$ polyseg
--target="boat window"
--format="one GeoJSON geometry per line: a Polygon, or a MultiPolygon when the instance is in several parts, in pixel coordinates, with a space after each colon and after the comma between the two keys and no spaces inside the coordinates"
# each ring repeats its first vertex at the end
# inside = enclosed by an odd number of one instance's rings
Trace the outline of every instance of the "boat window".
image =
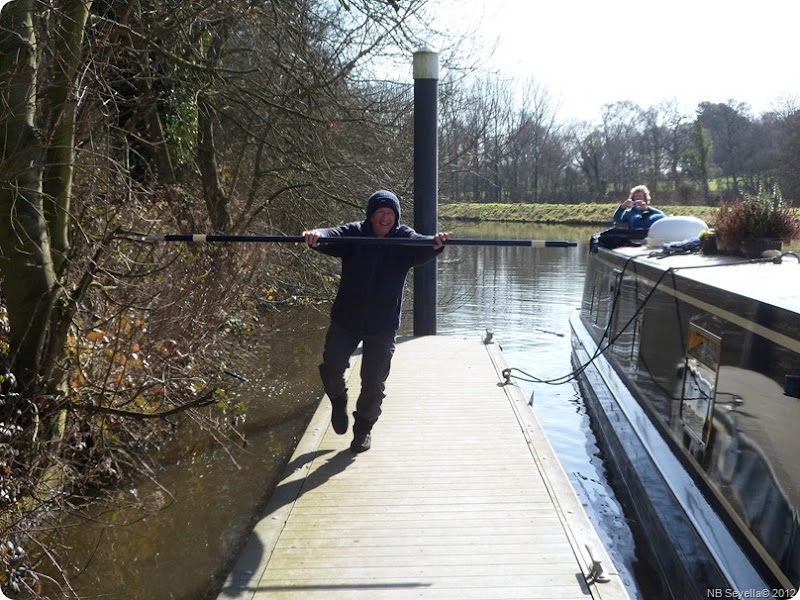
{"type": "Polygon", "coordinates": [[[590,312],[592,319],[597,326],[603,328],[608,324],[608,314],[614,294],[614,288],[616,279],[614,274],[604,273],[598,273],[594,280],[592,294],[590,312]]]}
{"type": "Polygon", "coordinates": [[[641,339],[643,334],[643,327],[645,307],[645,296],[640,293],[637,296],[637,313],[633,323],[633,338],[631,346],[630,364],[638,368],[638,364],[640,356],[641,339]]]}
{"type": "Polygon", "coordinates": [[[610,304],[609,309],[610,312],[609,317],[611,324],[610,330],[611,338],[614,339],[616,334],[619,333],[621,325],[620,320],[620,313],[622,309],[623,295],[622,297],[624,280],[622,272],[618,269],[614,269],[609,288],[609,300],[610,304]]]}
{"type": "Polygon", "coordinates": [[[596,273],[592,280],[591,303],[589,308],[589,312],[593,322],[597,323],[599,314],[599,310],[601,293],[600,287],[601,277],[596,273]]]}
{"type": "Polygon", "coordinates": [[[713,411],[721,351],[721,338],[692,323],[689,328],[684,367],[683,384],[680,415],[686,432],[704,449],[711,433],[711,419],[713,411]]]}

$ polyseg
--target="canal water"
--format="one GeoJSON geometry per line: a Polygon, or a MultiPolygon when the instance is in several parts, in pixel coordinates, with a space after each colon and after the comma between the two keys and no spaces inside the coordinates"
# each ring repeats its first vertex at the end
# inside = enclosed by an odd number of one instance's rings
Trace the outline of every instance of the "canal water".
{"type": "MultiPolygon", "coordinates": [[[[145,600],[214,600],[252,525],[260,514],[321,396],[317,370],[329,306],[311,306],[263,314],[261,340],[237,347],[237,363],[228,367],[248,379],[233,392],[247,407],[246,417],[237,426],[242,437],[220,443],[188,427],[180,427],[165,453],[161,471],[132,488],[118,491],[115,501],[125,503],[124,509],[77,516],[65,542],[69,549],[62,561],[76,591],[85,596],[145,600]]],[[[438,333],[481,336],[490,328],[543,427],[576,491],[624,579],[632,599],[661,600],[648,583],[655,577],[642,554],[623,507],[615,496],[577,384],[568,377],[571,371],[568,316],[580,305],[591,227],[455,223],[445,225],[458,237],[578,240],[578,248],[542,248],[450,246],[438,260],[439,307],[437,317],[438,333]],[[549,380],[566,381],[558,384],[543,383],[549,380]]],[[[412,302],[407,302],[400,334],[411,334],[413,326],[412,302]]]]}

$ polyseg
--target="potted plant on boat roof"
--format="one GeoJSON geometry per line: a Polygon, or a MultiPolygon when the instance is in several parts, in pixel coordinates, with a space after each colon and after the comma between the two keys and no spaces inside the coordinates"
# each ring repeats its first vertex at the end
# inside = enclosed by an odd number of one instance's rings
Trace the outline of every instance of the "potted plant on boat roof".
{"type": "Polygon", "coordinates": [[[714,228],[719,250],[726,253],[743,254],[749,258],[760,257],[763,251],[773,249],[780,250],[783,243],[788,243],[795,239],[800,239],[800,221],[777,189],[773,195],[760,191],[756,194],[745,194],[733,201],[722,203],[716,217],[714,228]]]}

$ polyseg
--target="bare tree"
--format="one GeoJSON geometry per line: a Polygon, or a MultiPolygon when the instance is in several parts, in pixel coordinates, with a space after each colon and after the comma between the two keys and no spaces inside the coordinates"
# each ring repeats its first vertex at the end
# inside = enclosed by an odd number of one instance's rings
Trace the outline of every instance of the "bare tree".
{"type": "Polygon", "coordinates": [[[477,135],[471,129],[470,124],[478,125],[477,121],[468,121],[464,115],[479,116],[471,112],[475,99],[463,85],[458,85],[458,81],[446,78],[442,83],[440,99],[441,128],[439,157],[442,176],[440,184],[440,199],[450,199],[454,201],[475,201],[474,195],[468,193],[471,188],[466,183],[471,180],[471,167],[478,153],[481,134],[477,135]]]}
{"type": "Polygon", "coordinates": [[[642,154],[640,146],[641,135],[642,111],[639,106],[631,102],[624,101],[604,106],[602,121],[602,132],[608,178],[617,193],[627,192],[630,188],[638,182],[636,178],[641,176],[642,170],[642,154]]]}
{"type": "Polygon", "coordinates": [[[587,123],[573,125],[570,136],[572,152],[575,161],[580,171],[584,176],[590,197],[599,198],[605,197],[608,181],[607,176],[604,171],[605,154],[606,150],[600,131],[593,128],[587,123]]]}
{"type": "Polygon", "coordinates": [[[511,186],[516,192],[516,199],[537,202],[541,200],[543,188],[547,189],[547,182],[554,184],[558,181],[558,175],[564,167],[563,153],[554,152],[560,144],[557,138],[559,131],[556,121],[557,108],[545,87],[530,79],[524,83],[520,97],[521,106],[509,134],[509,158],[511,169],[511,186]]]}
{"type": "MultiPolygon", "coordinates": [[[[53,374],[56,355],[63,343],[73,305],[63,293],[63,274],[68,248],[68,220],[72,190],[74,125],[77,102],[77,80],[84,26],[90,5],[80,0],[66,0],[56,6],[60,15],[50,40],[49,53],[37,53],[40,43],[35,26],[36,4],[31,0],[24,0],[6,5],[0,16],[0,78],[3,84],[0,123],[2,130],[0,193],[0,247],[4,294],[9,317],[9,365],[24,390],[32,388],[41,372],[53,374]],[[41,66],[39,56],[54,62],[41,66]]],[[[44,382],[46,387],[59,388],[63,375],[53,375],[54,379],[44,382]]]]}
{"type": "Polygon", "coordinates": [[[486,92],[490,87],[487,82],[481,81],[471,85],[457,100],[456,106],[463,107],[458,111],[447,111],[454,116],[449,122],[450,128],[442,132],[442,139],[445,147],[455,148],[455,157],[446,159],[452,165],[449,170],[463,173],[458,177],[459,185],[468,191],[467,198],[473,202],[488,202],[492,197],[491,186],[494,179],[492,174],[496,159],[493,124],[497,124],[497,119],[493,116],[496,106],[497,96],[486,92]]]}
{"type": "Polygon", "coordinates": [[[673,189],[677,191],[681,189],[683,178],[680,166],[683,154],[690,145],[691,118],[678,107],[677,101],[673,99],[660,104],[658,109],[662,116],[663,135],[661,139],[664,156],[664,166],[672,183],[673,189]]]}

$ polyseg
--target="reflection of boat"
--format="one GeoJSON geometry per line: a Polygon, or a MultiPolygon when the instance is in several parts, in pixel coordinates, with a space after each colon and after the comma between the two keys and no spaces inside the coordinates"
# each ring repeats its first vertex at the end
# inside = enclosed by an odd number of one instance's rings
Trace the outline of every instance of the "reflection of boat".
{"type": "Polygon", "coordinates": [[[579,380],[623,495],[627,496],[672,598],[790,598],[800,583],[800,401],[796,385],[800,369],[800,265],[793,254],[778,262],[685,254],[664,256],[639,247],[603,248],[590,254],[581,309],[571,317],[574,363],[586,366],[579,380]]]}

